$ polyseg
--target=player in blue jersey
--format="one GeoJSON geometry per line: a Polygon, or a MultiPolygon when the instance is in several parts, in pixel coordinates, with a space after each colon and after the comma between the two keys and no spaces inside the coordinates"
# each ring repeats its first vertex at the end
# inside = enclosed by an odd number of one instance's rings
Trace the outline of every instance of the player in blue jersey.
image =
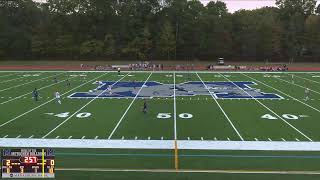
{"type": "Polygon", "coordinates": [[[148,109],[147,105],[147,101],[145,100],[144,100],[143,109],[143,113],[146,114],[147,112],[147,107],[148,109]]]}
{"type": "Polygon", "coordinates": [[[38,92],[37,88],[35,88],[32,93],[33,99],[36,101],[38,101],[39,96],[39,92],[38,92]]]}

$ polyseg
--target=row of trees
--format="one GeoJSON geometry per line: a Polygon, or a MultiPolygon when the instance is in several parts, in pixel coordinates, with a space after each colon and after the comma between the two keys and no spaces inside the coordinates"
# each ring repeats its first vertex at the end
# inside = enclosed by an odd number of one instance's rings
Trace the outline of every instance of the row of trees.
{"type": "Polygon", "coordinates": [[[238,59],[254,60],[277,59],[289,59],[294,60],[299,59],[318,60],[320,56],[320,5],[316,8],[316,0],[276,0],[277,7],[269,7],[253,10],[241,10],[234,13],[229,13],[224,2],[210,2],[205,6],[198,0],[49,0],[45,3],[37,3],[30,0],[0,1],[0,57],[4,58],[25,59],[133,59],[141,60],[154,59],[213,59],[220,56],[238,59]]]}

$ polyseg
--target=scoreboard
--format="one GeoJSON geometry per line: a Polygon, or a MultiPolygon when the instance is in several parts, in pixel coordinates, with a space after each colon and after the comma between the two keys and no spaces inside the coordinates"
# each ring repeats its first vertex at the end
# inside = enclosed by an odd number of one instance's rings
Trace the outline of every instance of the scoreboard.
{"type": "Polygon", "coordinates": [[[2,178],[55,178],[55,173],[54,169],[55,165],[54,152],[52,149],[4,149],[2,152],[2,178]]]}

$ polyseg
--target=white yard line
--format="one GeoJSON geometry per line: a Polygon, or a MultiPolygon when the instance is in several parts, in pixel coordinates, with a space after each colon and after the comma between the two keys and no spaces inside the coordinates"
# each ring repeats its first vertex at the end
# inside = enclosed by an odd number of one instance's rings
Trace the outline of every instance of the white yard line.
{"type": "Polygon", "coordinates": [[[14,74],[9,74],[0,76],[0,77],[4,77],[16,75],[18,73],[12,73],[14,74]]]}
{"type": "Polygon", "coordinates": [[[302,79],[315,83],[320,84],[320,82],[316,81],[306,78],[300,76],[294,75],[294,77],[298,77],[298,78],[302,79]]]}
{"type": "Polygon", "coordinates": [[[298,129],[294,126],[288,122],[283,118],[268,107],[264,104],[259,101],[259,100],[255,98],[250,94],[236,84],[232,81],[223,75],[221,74],[219,74],[223,77],[237,87],[242,91],[248,95],[252,98],[262,106],[268,110],[284,122],[292,128],[303,136],[310,141],[314,141],[313,140],[298,129]]]}
{"type": "Polygon", "coordinates": [[[174,139],[177,140],[177,128],[176,113],[176,91],[175,93],[176,89],[176,85],[175,76],[175,72],[173,73],[174,79],[174,87],[173,92],[174,90],[173,94],[174,98],[174,139]]]}
{"type": "MultiPolygon", "coordinates": [[[[16,97],[7,101],[5,101],[1,103],[0,104],[0,105],[5,104],[7,103],[15,100],[25,96],[29,94],[32,94],[32,92],[27,92],[29,93],[26,93],[22,95],[16,97]]],[[[69,79],[69,80],[77,77],[70,77],[72,78],[68,78],[64,80],[60,81],[57,83],[50,84],[46,86],[40,88],[37,90],[40,90],[50,87],[54,85],[56,85],[69,79]]]]}
{"type": "MultiPolygon", "coordinates": [[[[36,107],[21,114],[15,117],[0,125],[0,127],[2,127],[9,123],[10,123],[23,116],[30,113],[31,112],[49,103],[55,100],[55,98],[52,98],[52,99],[36,107]]],[[[79,88],[87,84],[92,82],[93,81],[94,81],[99,78],[105,75],[106,74],[103,74],[95,78],[80,85],[68,91],[61,95],[62,96],[67,94],[73,91],[74,90],[79,88]]]]}
{"type": "Polygon", "coordinates": [[[120,119],[113,130],[112,131],[108,137],[108,139],[112,139],[111,138],[115,132],[122,121],[131,107],[132,105],[135,101],[142,89],[145,85],[153,73],[151,72],[150,74],[144,83],[140,88],[136,95],[127,108],[126,111],[125,111],[120,119]]]}
{"type": "Polygon", "coordinates": [[[301,103],[302,104],[303,104],[308,107],[318,112],[320,112],[320,110],[300,100],[288,94],[284,93],[284,92],[277,89],[265,83],[263,83],[263,82],[256,79],[248,75],[244,74],[243,75],[245,76],[252,79],[253,80],[260,83],[261,84],[262,84],[270,88],[283,94],[286,96],[287,96],[301,103]]]}
{"type": "MultiPolygon", "coordinates": [[[[273,77],[280,80],[284,82],[288,82],[286,83],[291,84],[297,86],[301,88],[306,89],[307,87],[302,86],[298,84],[294,83],[291,82],[277,77],[273,77]]],[[[320,92],[313,90],[308,87],[310,91],[315,92],[315,93],[320,94],[320,92]]]]}
{"type": "MultiPolygon", "coordinates": [[[[69,120],[74,116],[79,113],[79,112],[90,104],[98,98],[107,91],[109,90],[107,89],[104,90],[96,96],[83,106],[80,108],[66,119],[62,122],[59,124],[45,135],[41,138],[45,138],[61,126],[69,120]]],[[[120,81],[128,75],[131,73],[129,73],[127,74],[126,75],[122,77],[113,84],[112,85],[112,86],[120,81]]]]}
{"type": "Polygon", "coordinates": [[[232,121],[231,121],[229,117],[223,109],[215,97],[210,91],[208,87],[201,78],[198,74],[197,72],[196,74],[200,80],[203,84],[206,89],[207,89],[209,93],[220,109],[230,124],[241,140],[244,141],[243,137],[241,135],[237,129],[234,125],[232,121]]]}
{"type": "Polygon", "coordinates": [[[1,92],[14,88],[22,86],[28,84],[39,81],[45,79],[47,79],[51,77],[57,76],[65,73],[59,73],[61,74],[56,74],[51,76],[43,77],[45,78],[38,79],[25,83],[14,86],[8,87],[10,88],[1,89],[0,92],[1,92]]]}
{"type": "MultiPolygon", "coordinates": [[[[16,80],[17,80],[30,77],[31,76],[25,76],[17,78],[16,78],[3,81],[0,81],[0,84],[13,81],[16,80]]],[[[44,73],[44,72],[43,71],[43,73],[44,73]]]]}

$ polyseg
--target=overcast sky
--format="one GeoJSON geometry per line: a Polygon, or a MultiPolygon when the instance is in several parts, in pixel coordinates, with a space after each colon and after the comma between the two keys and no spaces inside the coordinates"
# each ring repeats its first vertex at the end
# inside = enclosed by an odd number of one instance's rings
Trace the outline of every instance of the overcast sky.
{"type": "MultiPolygon", "coordinates": [[[[275,6],[275,1],[273,0],[221,0],[224,1],[227,5],[227,9],[228,7],[229,12],[234,12],[240,9],[255,9],[267,6],[275,6]]],[[[204,4],[206,4],[212,0],[199,0],[204,4]]],[[[35,1],[42,2],[47,0],[33,0],[35,1]]]]}

